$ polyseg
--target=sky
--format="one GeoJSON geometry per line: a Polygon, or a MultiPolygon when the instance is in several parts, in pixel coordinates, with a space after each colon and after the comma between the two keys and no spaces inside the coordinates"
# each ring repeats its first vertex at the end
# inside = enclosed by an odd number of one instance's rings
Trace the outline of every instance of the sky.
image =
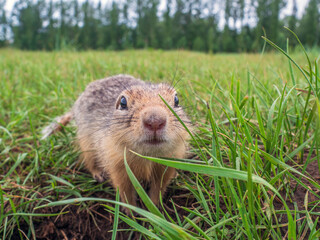
{"type": "MultiPolygon", "coordinates": [[[[296,0],[298,6],[298,10],[297,14],[299,18],[303,15],[304,10],[306,6],[309,1],[310,0],[296,0]]],[[[292,11],[293,0],[289,0],[287,5],[285,9],[284,7],[282,14],[284,15],[279,17],[281,17],[281,18],[286,15],[290,15],[292,11]]]]}

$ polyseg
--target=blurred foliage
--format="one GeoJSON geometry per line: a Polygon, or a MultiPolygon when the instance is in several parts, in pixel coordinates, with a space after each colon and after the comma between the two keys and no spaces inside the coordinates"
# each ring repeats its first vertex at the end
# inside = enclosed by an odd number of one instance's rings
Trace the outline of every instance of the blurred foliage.
{"type": "MultiPolygon", "coordinates": [[[[181,48],[191,50],[209,52],[255,52],[261,50],[264,42],[261,36],[265,33],[268,38],[282,47],[286,47],[286,38],[291,38],[281,27],[287,26],[298,34],[301,38],[302,44],[309,47],[319,46],[320,40],[320,26],[319,22],[320,12],[320,0],[310,0],[300,20],[297,15],[297,0],[293,0],[290,11],[291,15],[280,18],[281,11],[289,7],[288,0],[225,0],[221,1],[213,0],[168,0],[164,1],[156,0],[131,0],[113,1],[105,4],[91,0],[82,1],[74,0],[70,1],[62,0],[57,1],[47,0],[16,0],[11,13],[4,10],[6,0],[0,0],[0,43],[0,47],[11,45],[17,48],[32,50],[73,50],[98,49],[119,50],[137,48],[176,49],[181,48]]],[[[291,39],[290,46],[294,47],[297,42],[291,39]]]]}

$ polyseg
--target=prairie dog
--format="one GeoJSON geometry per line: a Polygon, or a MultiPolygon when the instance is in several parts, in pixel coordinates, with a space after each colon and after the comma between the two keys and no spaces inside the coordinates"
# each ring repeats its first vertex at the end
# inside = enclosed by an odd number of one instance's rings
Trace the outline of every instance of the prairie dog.
{"type": "Polygon", "coordinates": [[[132,205],[136,205],[136,193],[126,172],[124,164],[124,150],[126,149],[127,162],[138,180],[149,185],[149,196],[154,203],[158,205],[160,192],[164,193],[169,182],[175,175],[175,169],[140,158],[128,150],[132,150],[143,155],[159,157],[184,158],[187,146],[188,133],[164,103],[159,96],[163,97],[185,123],[189,126],[189,120],[180,105],[175,89],[169,85],[161,83],[157,84],[146,83],[129,75],[118,75],[91,82],[76,101],[71,111],[61,117],[57,118],[58,123],[52,124],[42,131],[44,138],[54,132],[74,118],[77,126],[77,138],[81,151],[82,159],[86,167],[97,181],[102,182],[109,176],[114,187],[119,189],[121,200],[132,205]]]}

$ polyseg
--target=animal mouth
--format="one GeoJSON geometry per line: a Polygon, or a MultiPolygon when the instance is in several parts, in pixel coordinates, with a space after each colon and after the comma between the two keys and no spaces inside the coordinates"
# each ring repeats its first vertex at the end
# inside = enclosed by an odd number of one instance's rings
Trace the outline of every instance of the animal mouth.
{"type": "Polygon", "coordinates": [[[153,139],[149,139],[145,141],[146,144],[151,145],[159,145],[165,142],[165,140],[157,138],[151,138],[153,139]]]}

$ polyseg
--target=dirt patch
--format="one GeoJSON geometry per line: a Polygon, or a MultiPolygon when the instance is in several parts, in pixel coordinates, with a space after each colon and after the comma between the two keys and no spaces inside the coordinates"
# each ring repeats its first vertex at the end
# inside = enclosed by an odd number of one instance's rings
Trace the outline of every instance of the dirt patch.
{"type": "MultiPolygon", "coordinates": [[[[303,207],[298,209],[301,210],[305,209],[304,204],[307,192],[308,191],[308,203],[310,203],[316,201],[317,199],[315,195],[310,193],[310,191],[314,191],[315,193],[319,194],[317,188],[312,185],[309,181],[302,177],[301,182],[304,184],[309,187],[309,191],[305,188],[300,184],[299,184],[295,181],[291,181],[290,183],[291,189],[296,189],[294,193],[293,199],[297,202],[298,206],[303,207]]],[[[306,171],[315,182],[319,183],[320,181],[319,168],[318,163],[316,160],[307,165],[306,171]]],[[[298,174],[294,174],[295,177],[299,178],[298,174]]]]}
{"type": "MultiPolygon", "coordinates": [[[[110,229],[112,229],[114,219],[112,214],[108,213],[104,209],[100,204],[96,204],[88,209],[79,210],[79,206],[70,206],[62,210],[67,211],[70,213],[55,217],[50,217],[41,219],[35,227],[36,231],[37,239],[111,239],[111,234],[110,229]]],[[[126,239],[122,237],[127,233],[123,232],[118,232],[118,239],[126,239]]],[[[129,228],[120,223],[119,229],[129,228]]],[[[56,209],[56,210],[60,210],[62,209],[56,209]]]]}
{"type": "MultiPolygon", "coordinates": [[[[91,206],[89,202],[87,206],[72,205],[50,208],[40,209],[38,213],[48,213],[69,212],[66,214],[54,217],[32,218],[37,239],[75,239],[79,240],[86,239],[111,239],[114,219],[114,215],[106,210],[100,203],[96,203],[91,206]]],[[[197,200],[193,196],[190,191],[174,184],[167,189],[168,190],[163,200],[165,209],[172,219],[176,219],[176,215],[172,205],[173,201],[177,210],[181,222],[188,213],[181,207],[186,207],[192,210],[198,206],[197,200]]],[[[280,192],[285,200],[288,206],[291,210],[297,210],[301,211],[306,210],[305,205],[306,195],[308,191],[308,204],[307,209],[311,210],[319,199],[310,191],[314,191],[318,195],[317,189],[306,179],[300,180],[310,189],[309,191],[301,185],[297,184],[297,181],[291,180],[285,184],[291,185],[290,188],[286,187],[285,189],[290,189],[290,193],[284,192],[280,192]],[[296,201],[296,206],[292,203],[296,201]]],[[[140,235],[138,232],[132,231],[130,226],[119,220],[117,239],[139,239],[140,235]]],[[[318,183],[320,180],[318,162],[315,160],[307,166],[305,175],[310,176],[318,183]]],[[[106,192],[98,192],[90,197],[95,197],[109,199],[115,199],[114,195],[106,192]]],[[[276,210],[284,210],[283,202],[276,198],[273,202],[276,210]]],[[[288,221],[287,216],[284,212],[278,219],[279,224],[286,224],[288,221]]],[[[21,230],[27,233],[29,229],[28,223],[21,223],[21,230]]],[[[302,222],[307,216],[302,213],[298,215],[297,222],[302,222]]],[[[285,226],[280,228],[281,234],[285,237],[287,233],[287,227],[285,226]]],[[[220,208],[225,211],[226,207],[224,202],[221,197],[220,208]]],[[[310,231],[305,231],[302,236],[308,237],[310,231]]],[[[320,207],[314,207],[313,212],[317,211],[320,212],[320,207]]],[[[317,216],[311,215],[312,220],[315,221],[317,216]]],[[[203,231],[210,226],[204,226],[202,226],[203,231]]],[[[299,178],[299,174],[292,174],[297,178],[299,178]]],[[[270,195],[274,194],[270,191],[270,195]]],[[[145,227],[148,228],[147,224],[145,227]]]]}
{"type": "MultiPolygon", "coordinates": [[[[305,178],[301,178],[300,174],[293,173],[292,175],[298,179],[300,179],[301,183],[299,183],[295,180],[291,179],[288,183],[290,187],[285,188],[290,190],[290,192],[281,191],[282,198],[286,199],[286,203],[290,210],[303,211],[307,210],[309,211],[312,209],[313,212],[320,212],[320,205],[315,206],[319,202],[319,198],[315,194],[320,195],[320,193],[314,185],[310,181],[305,178]],[[302,185],[303,183],[307,188],[302,185]]],[[[316,183],[320,184],[320,178],[318,162],[317,162],[315,153],[310,159],[316,159],[308,164],[303,174],[311,179],[313,179],[316,183]]],[[[284,206],[280,199],[275,198],[274,202],[274,206],[276,210],[284,210],[284,206]]],[[[303,220],[307,217],[305,213],[301,213],[297,215],[297,224],[301,224],[303,220]]],[[[284,224],[288,222],[287,214],[283,214],[279,220],[279,222],[284,224]]],[[[284,237],[287,233],[287,227],[282,227],[281,231],[284,237]]],[[[312,221],[314,222],[319,216],[315,215],[310,215],[312,221]]],[[[309,235],[310,231],[305,231],[303,234],[306,239],[309,235]]],[[[309,153],[305,151],[304,158],[305,160],[309,153]]],[[[287,163],[292,166],[296,164],[292,162],[293,163],[287,163]]],[[[320,223],[317,223],[318,227],[320,227],[320,223]]],[[[302,172],[300,168],[298,172],[302,172]]],[[[296,162],[298,160],[294,159],[296,162]]]]}
{"type": "MultiPolygon", "coordinates": [[[[57,207],[40,209],[37,213],[49,213],[68,212],[67,214],[59,215],[61,216],[49,217],[33,218],[33,221],[35,232],[37,239],[75,239],[79,240],[86,239],[111,239],[114,220],[114,215],[106,210],[106,208],[99,203],[96,203],[87,207],[83,207],[76,205],[72,205],[57,207]]],[[[173,189],[178,187],[176,186],[171,186],[168,190],[164,198],[164,205],[166,210],[173,219],[177,218],[172,206],[171,199],[173,200],[181,221],[188,213],[181,207],[186,207],[192,209],[196,201],[187,189],[173,189]]],[[[124,222],[120,220],[119,221],[117,236],[117,240],[128,239],[140,239],[140,233],[131,230],[131,227],[124,222]]],[[[108,199],[115,199],[114,195],[102,192],[100,192],[90,197],[96,197],[108,199]]],[[[28,224],[24,222],[20,227],[23,232],[27,233],[30,228],[28,224]]],[[[18,237],[18,234],[13,234],[18,237]]]]}

